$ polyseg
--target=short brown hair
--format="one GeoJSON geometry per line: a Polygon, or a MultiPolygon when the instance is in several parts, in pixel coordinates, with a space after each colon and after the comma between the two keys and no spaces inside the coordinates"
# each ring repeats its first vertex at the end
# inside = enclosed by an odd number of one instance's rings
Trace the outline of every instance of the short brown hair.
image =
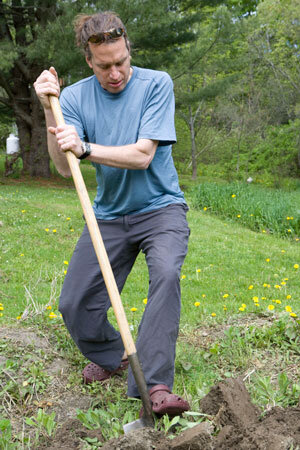
{"type": "MultiPolygon", "coordinates": [[[[118,15],[111,11],[106,11],[90,15],[80,14],[76,16],[74,23],[74,27],[76,38],[76,42],[77,46],[83,49],[86,56],[90,59],[92,55],[89,48],[88,41],[91,36],[95,34],[108,31],[114,28],[123,28],[125,31],[125,27],[122,21],[118,15]]],[[[127,35],[126,30],[124,36],[126,46],[130,52],[130,44],[127,35]]],[[[116,40],[108,37],[104,42],[111,42],[116,40]]]]}

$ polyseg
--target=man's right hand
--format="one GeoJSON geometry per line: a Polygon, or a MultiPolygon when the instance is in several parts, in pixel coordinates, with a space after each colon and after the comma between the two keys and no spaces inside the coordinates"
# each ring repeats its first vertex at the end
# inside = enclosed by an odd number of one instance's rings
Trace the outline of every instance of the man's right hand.
{"type": "Polygon", "coordinates": [[[34,83],[34,87],[37,95],[44,109],[46,110],[51,108],[48,96],[53,95],[59,97],[60,93],[60,89],[57,72],[54,67],[50,67],[50,69],[43,71],[34,83]]]}

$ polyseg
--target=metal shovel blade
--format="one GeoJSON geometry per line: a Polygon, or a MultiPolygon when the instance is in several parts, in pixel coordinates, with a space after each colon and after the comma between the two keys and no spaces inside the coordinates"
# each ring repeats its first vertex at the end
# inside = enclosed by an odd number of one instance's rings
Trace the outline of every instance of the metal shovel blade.
{"type": "Polygon", "coordinates": [[[134,421],[124,425],[123,426],[124,433],[127,434],[128,432],[142,428],[148,427],[152,427],[153,429],[153,423],[148,423],[150,422],[145,419],[147,418],[141,418],[134,421]]]}
{"type": "Polygon", "coordinates": [[[154,419],[152,411],[152,407],[143,371],[142,370],[136,353],[127,356],[135,379],[142,402],[143,406],[143,416],[140,418],[130,423],[123,425],[124,433],[141,428],[148,427],[154,427],[154,419]]]}

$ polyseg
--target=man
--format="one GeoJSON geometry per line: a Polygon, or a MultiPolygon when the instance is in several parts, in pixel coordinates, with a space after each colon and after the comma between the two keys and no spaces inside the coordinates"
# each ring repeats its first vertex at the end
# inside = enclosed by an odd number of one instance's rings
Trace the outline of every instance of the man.
{"type": "MultiPolygon", "coordinates": [[[[180,272],[187,250],[189,230],[186,218],[187,206],[180,188],[171,153],[176,138],[174,126],[174,99],[172,82],[167,73],[130,66],[130,45],[124,25],[118,16],[110,11],[89,16],[80,15],[75,23],[77,43],[84,50],[86,62],[95,74],[64,89],[60,98],[63,113],[67,125],[56,127],[47,95],[60,95],[57,73],[53,67],[41,74],[34,84],[36,92],[44,108],[48,133],[48,146],[50,155],[62,176],[71,176],[64,152],[72,151],[79,160],[86,158],[95,166],[98,189],[94,204],[94,210],[119,290],[121,291],[140,250],[145,254],[149,272],[148,300],[140,326],[136,345],[138,355],[150,393],[153,411],[158,414],[178,414],[189,409],[188,403],[173,393],[175,350],[180,318],[180,272]]],[[[81,351],[91,362],[83,371],[84,382],[103,381],[126,370],[128,363],[120,335],[106,319],[110,302],[86,225],[72,257],[60,297],[60,310],[70,334],[81,351]]],[[[130,368],[128,378],[128,396],[135,397],[140,396],[130,368]]]]}

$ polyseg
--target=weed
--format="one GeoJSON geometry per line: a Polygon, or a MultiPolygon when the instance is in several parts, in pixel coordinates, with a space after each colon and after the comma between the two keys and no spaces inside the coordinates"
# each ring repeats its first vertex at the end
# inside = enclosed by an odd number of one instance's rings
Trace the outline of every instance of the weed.
{"type": "Polygon", "coordinates": [[[34,444],[37,445],[41,437],[51,437],[55,430],[57,425],[55,421],[55,412],[48,414],[43,411],[43,409],[39,408],[36,416],[34,416],[25,419],[25,423],[32,427],[36,429],[35,436],[35,440],[34,444]]]}
{"type": "Polygon", "coordinates": [[[113,437],[116,437],[123,432],[123,424],[132,421],[132,417],[129,418],[127,413],[123,419],[123,423],[119,419],[120,415],[120,411],[117,405],[108,405],[108,408],[106,410],[102,409],[94,409],[90,408],[85,412],[77,408],[77,418],[87,429],[92,430],[100,428],[102,433],[103,437],[107,440],[113,437]]]}
{"type": "Polygon", "coordinates": [[[0,448],[4,450],[15,450],[15,445],[12,441],[12,429],[10,421],[7,419],[0,419],[0,448]]]}
{"type": "Polygon", "coordinates": [[[266,410],[268,410],[272,407],[277,406],[285,407],[290,406],[295,406],[298,404],[300,392],[300,383],[293,383],[283,371],[277,376],[277,388],[270,376],[257,376],[253,382],[252,392],[254,393],[255,400],[261,405],[265,406],[266,410]]]}
{"type": "Polygon", "coordinates": [[[198,209],[204,209],[223,218],[229,218],[242,224],[255,231],[262,231],[271,233],[275,233],[282,236],[300,236],[300,211],[297,205],[297,195],[279,190],[272,190],[265,188],[239,183],[231,183],[227,184],[215,183],[200,183],[194,190],[192,195],[193,201],[193,206],[198,209]]]}

